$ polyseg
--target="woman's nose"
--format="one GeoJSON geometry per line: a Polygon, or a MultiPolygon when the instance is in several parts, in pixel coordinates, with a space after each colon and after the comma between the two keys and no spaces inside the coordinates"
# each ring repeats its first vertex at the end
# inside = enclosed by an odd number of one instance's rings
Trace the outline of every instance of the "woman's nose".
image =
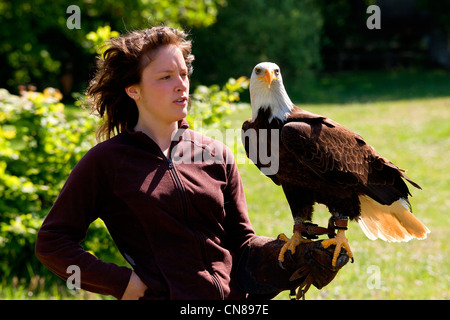
{"type": "Polygon", "coordinates": [[[180,75],[177,80],[179,80],[178,81],[175,88],[176,92],[184,91],[188,88],[189,82],[190,81],[184,78],[184,77],[180,75]]]}

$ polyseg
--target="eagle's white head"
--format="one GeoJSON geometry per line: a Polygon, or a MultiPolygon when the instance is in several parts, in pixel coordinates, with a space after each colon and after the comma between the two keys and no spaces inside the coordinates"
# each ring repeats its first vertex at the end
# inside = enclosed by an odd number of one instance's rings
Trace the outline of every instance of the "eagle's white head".
{"type": "Polygon", "coordinates": [[[283,84],[281,73],[279,66],[271,62],[261,62],[254,67],[250,80],[250,87],[249,85],[252,111],[252,122],[256,119],[259,109],[263,108],[264,109],[270,108],[272,112],[272,116],[269,119],[270,122],[274,117],[284,121],[293,108],[294,106],[287,93],[283,84]]]}

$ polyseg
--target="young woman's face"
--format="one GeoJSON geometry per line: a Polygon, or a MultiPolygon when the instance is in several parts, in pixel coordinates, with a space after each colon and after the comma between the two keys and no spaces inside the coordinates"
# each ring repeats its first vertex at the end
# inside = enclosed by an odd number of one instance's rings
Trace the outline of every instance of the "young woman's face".
{"type": "Polygon", "coordinates": [[[187,111],[189,92],[189,85],[188,70],[181,50],[176,45],[168,45],[158,49],[154,58],[143,70],[140,83],[135,86],[139,97],[135,99],[139,110],[139,117],[151,117],[153,121],[158,121],[163,124],[171,124],[182,119],[187,116],[187,111]]]}

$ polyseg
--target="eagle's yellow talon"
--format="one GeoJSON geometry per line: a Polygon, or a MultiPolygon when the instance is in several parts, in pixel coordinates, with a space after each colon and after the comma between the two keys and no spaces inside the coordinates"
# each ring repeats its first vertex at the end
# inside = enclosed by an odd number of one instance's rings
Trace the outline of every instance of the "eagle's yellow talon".
{"type": "Polygon", "coordinates": [[[332,267],[334,268],[336,267],[337,259],[340,253],[341,249],[341,247],[344,247],[349,257],[352,261],[353,263],[353,254],[351,250],[349,245],[348,240],[345,236],[345,234],[344,230],[338,230],[337,233],[336,237],[331,239],[325,240],[322,241],[322,245],[325,249],[329,247],[331,245],[335,245],[336,247],[333,256],[332,263],[332,267]]]}
{"type": "Polygon", "coordinates": [[[285,242],[288,242],[289,240],[289,238],[283,233],[282,233],[278,235],[277,239],[281,240],[285,242]]]}
{"type": "Polygon", "coordinates": [[[308,239],[304,239],[301,235],[301,232],[295,231],[293,235],[290,239],[283,233],[282,233],[278,236],[278,240],[279,239],[286,242],[281,249],[278,257],[278,261],[280,265],[280,267],[284,269],[283,265],[285,253],[287,252],[292,256],[295,252],[298,245],[305,242],[310,242],[312,241],[308,239]]]}

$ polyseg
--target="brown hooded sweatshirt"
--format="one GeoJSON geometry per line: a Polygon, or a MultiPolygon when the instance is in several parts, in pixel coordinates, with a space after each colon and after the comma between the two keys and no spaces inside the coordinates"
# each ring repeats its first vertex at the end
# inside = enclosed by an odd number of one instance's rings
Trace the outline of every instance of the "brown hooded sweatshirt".
{"type": "Polygon", "coordinates": [[[102,261],[86,251],[80,245],[91,223],[98,218],[103,220],[119,250],[148,288],[144,298],[151,299],[239,299],[245,297],[245,293],[239,289],[234,272],[241,249],[254,235],[248,216],[242,183],[231,151],[221,143],[188,129],[184,119],[172,143],[170,157],[165,157],[156,143],[142,132],[124,132],[92,148],[74,168],[39,231],[36,244],[36,255],[49,269],[65,280],[72,274],[66,271],[70,265],[77,265],[80,271],[81,289],[121,298],[129,281],[131,269],[102,261]]]}

